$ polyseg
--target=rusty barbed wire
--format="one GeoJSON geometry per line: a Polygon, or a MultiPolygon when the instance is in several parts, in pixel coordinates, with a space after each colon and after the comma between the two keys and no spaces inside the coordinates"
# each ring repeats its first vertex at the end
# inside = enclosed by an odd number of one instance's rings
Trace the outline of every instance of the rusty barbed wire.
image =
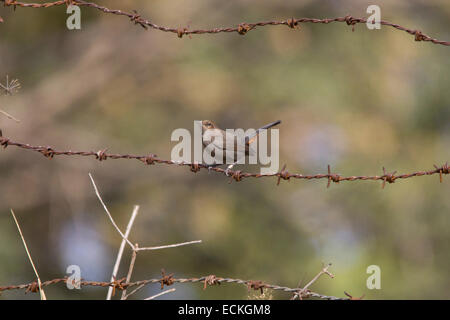
{"type": "MultiPolygon", "coordinates": [[[[231,278],[218,277],[211,275],[195,278],[174,278],[172,274],[166,274],[163,270],[161,278],[156,278],[125,283],[125,278],[119,279],[111,282],[93,281],[89,281],[83,280],[76,282],[67,277],[54,279],[42,282],[40,286],[45,287],[62,283],[66,284],[68,282],[74,286],[81,287],[85,286],[100,287],[112,287],[116,290],[121,290],[146,285],[159,283],[161,286],[161,291],[166,286],[170,286],[176,283],[203,283],[203,289],[205,290],[207,286],[218,285],[225,283],[244,285],[249,290],[260,290],[262,294],[264,289],[269,289],[294,294],[301,295],[301,298],[315,298],[327,300],[349,300],[349,298],[344,298],[326,295],[315,292],[308,289],[298,288],[292,288],[278,285],[268,284],[258,280],[246,280],[231,278]]],[[[31,292],[36,293],[40,291],[38,285],[36,281],[18,285],[0,286],[0,294],[5,291],[20,290],[25,290],[25,293],[31,292]]]]}
{"type": "Polygon", "coordinates": [[[9,146],[15,146],[19,148],[40,153],[51,160],[56,156],[71,156],[94,157],[100,161],[105,161],[108,159],[133,159],[138,160],[147,165],[161,164],[183,166],[189,167],[190,171],[194,173],[204,169],[222,174],[230,178],[230,184],[233,180],[237,182],[241,181],[245,178],[254,178],[273,177],[277,179],[277,185],[280,184],[281,179],[289,181],[292,177],[294,179],[313,180],[326,179],[328,188],[332,182],[337,183],[344,181],[382,181],[382,188],[384,188],[386,183],[392,184],[399,179],[407,179],[415,177],[426,176],[438,174],[440,182],[443,183],[443,175],[450,174],[450,167],[447,161],[443,166],[434,165],[435,169],[426,171],[420,171],[402,174],[396,174],[397,171],[389,172],[383,167],[383,174],[370,176],[341,176],[340,174],[332,173],[330,164],[328,167],[328,172],[325,174],[305,175],[301,174],[291,174],[286,169],[285,164],[280,172],[269,174],[264,174],[244,172],[237,170],[227,170],[216,167],[210,167],[204,164],[181,162],[170,160],[161,159],[155,154],[142,155],[126,154],[118,154],[106,153],[107,149],[103,149],[98,151],[59,151],[49,146],[35,146],[14,141],[0,135],[0,147],[6,148],[9,146]]]}
{"type": "MultiPolygon", "coordinates": [[[[259,27],[284,25],[292,29],[299,28],[301,23],[313,23],[328,24],[336,22],[345,23],[352,27],[353,32],[356,24],[363,24],[367,23],[367,18],[356,18],[350,15],[344,17],[328,18],[321,19],[313,18],[292,18],[285,20],[278,20],[264,21],[253,23],[242,23],[235,27],[218,27],[210,29],[197,29],[189,30],[189,28],[183,27],[176,28],[161,26],[141,17],[135,9],[132,13],[117,9],[110,9],[92,2],[88,2],[80,0],[63,0],[45,3],[28,3],[10,0],[0,0],[7,6],[30,8],[46,8],[63,5],[74,5],[94,8],[107,14],[111,14],[128,17],[134,24],[139,25],[145,29],[150,28],[164,32],[175,33],[180,39],[185,35],[201,34],[236,33],[243,35],[259,27]]],[[[412,29],[387,21],[381,20],[379,24],[400,30],[414,36],[415,41],[423,41],[446,46],[450,46],[450,41],[444,41],[433,38],[417,29],[412,29]]]]}

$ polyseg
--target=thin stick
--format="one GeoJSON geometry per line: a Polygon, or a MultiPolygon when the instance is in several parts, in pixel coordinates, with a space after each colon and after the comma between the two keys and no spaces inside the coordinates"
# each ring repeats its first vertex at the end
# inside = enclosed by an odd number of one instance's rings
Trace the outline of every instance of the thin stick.
{"type": "Polygon", "coordinates": [[[142,284],[140,285],[135,289],[124,297],[124,300],[129,299],[127,298],[134,294],[148,284],[148,283],[146,284],[142,284]]]}
{"type": "Polygon", "coordinates": [[[90,172],[89,175],[89,176],[93,185],[95,192],[98,198],[105,210],[109,218],[113,225],[119,233],[124,240],[129,244],[133,251],[135,248],[134,246],[121,231],[116,224],[110,213],[102,199],[100,195],[97,187],[91,174],[90,172]]]}
{"type": "MultiPolygon", "coordinates": [[[[137,252],[135,249],[132,253],[128,274],[127,273],[126,283],[130,283],[131,278],[135,263],[135,261],[137,256],[137,252]]],[[[127,296],[127,289],[125,288],[122,292],[121,300],[126,300],[127,296]]],[[[137,248],[137,245],[136,246],[137,248]]]]}
{"type": "MultiPolygon", "coordinates": [[[[111,282],[115,281],[120,264],[123,253],[125,247],[126,241],[127,240],[134,222],[139,210],[139,206],[135,205],[130,219],[125,233],[125,237],[122,240],[116,260],[113,270],[111,278],[111,282]]],[[[112,295],[114,287],[109,287],[108,289],[107,300],[111,300],[112,295]]],[[[134,249],[133,252],[135,252],[134,249]]],[[[129,282],[128,279],[127,282],[129,282]]]]}
{"type": "Polygon", "coordinates": [[[10,114],[0,109],[0,113],[4,115],[8,118],[17,122],[20,123],[20,120],[16,118],[10,114]]]}
{"type": "Polygon", "coordinates": [[[328,270],[331,265],[331,263],[330,263],[324,267],[323,268],[308,284],[303,287],[303,290],[305,290],[320,278],[320,276],[324,274],[328,274],[331,278],[334,278],[334,275],[330,272],[328,270]]]}
{"type": "MultiPolygon", "coordinates": [[[[169,248],[182,246],[192,244],[199,243],[203,242],[201,240],[197,240],[195,241],[187,242],[165,246],[155,247],[139,248],[137,244],[135,246],[136,249],[133,251],[133,255],[130,264],[129,273],[128,273],[126,282],[129,283],[131,279],[131,274],[133,270],[135,261],[137,254],[138,251],[143,250],[153,250],[169,248]]],[[[131,293],[127,294],[126,293],[126,287],[123,291],[121,300],[125,300],[129,297],[134,294],[145,286],[145,284],[143,284],[134,289],[131,293]]]]}
{"type": "Polygon", "coordinates": [[[304,286],[300,292],[294,294],[294,296],[291,300],[295,300],[297,296],[298,296],[300,299],[303,292],[304,292],[314,283],[324,274],[326,274],[330,276],[332,278],[336,277],[330,272],[328,270],[331,265],[331,263],[329,263],[329,264],[322,268],[322,270],[309,282],[304,286]]]}
{"type": "Polygon", "coordinates": [[[158,297],[168,293],[176,291],[176,289],[174,288],[167,290],[163,292],[157,294],[153,296],[149,297],[143,300],[152,300],[158,297]]]}
{"type": "Polygon", "coordinates": [[[170,248],[178,247],[192,244],[201,243],[202,243],[202,240],[196,240],[194,241],[186,242],[182,243],[174,244],[169,245],[152,247],[136,248],[136,251],[155,250],[170,248]]]}
{"type": "Polygon", "coordinates": [[[18,229],[20,235],[27,254],[30,262],[32,266],[34,271],[37,278],[39,289],[41,300],[47,300],[46,297],[45,293],[42,288],[42,284],[36,268],[34,264],[28,249],[26,242],[24,238],[20,227],[18,222],[12,209],[10,209],[14,220],[18,229]]]}

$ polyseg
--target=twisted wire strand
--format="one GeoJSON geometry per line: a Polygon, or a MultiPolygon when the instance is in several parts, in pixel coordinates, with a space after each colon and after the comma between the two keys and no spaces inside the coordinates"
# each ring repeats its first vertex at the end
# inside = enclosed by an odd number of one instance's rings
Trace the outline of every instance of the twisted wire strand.
{"type": "MultiPolygon", "coordinates": [[[[46,8],[64,5],[72,5],[89,7],[94,8],[104,13],[127,17],[136,24],[141,26],[146,29],[150,28],[156,30],[177,34],[181,38],[185,35],[191,35],[229,33],[234,32],[243,35],[259,27],[282,25],[288,26],[293,29],[298,27],[303,23],[313,23],[328,24],[338,22],[342,23],[344,22],[354,30],[355,24],[363,24],[367,23],[367,18],[356,18],[349,15],[342,17],[318,19],[316,18],[292,18],[285,20],[280,20],[264,21],[253,23],[242,23],[235,27],[218,27],[210,29],[197,29],[189,30],[189,28],[177,28],[161,26],[141,17],[134,9],[133,13],[117,9],[110,9],[104,6],[99,5],[95,3],[81,0],[63,0],[45,3],[28,3],[10,0],[0,0],[7,6],[30,8],[46,8]]],[[[388,26],[407,33],[414,36],[415,41],[421,41],[430,42],[437,45],[450,46],[450,41],[439,40],[428,35],[417,29],[411,29],[385,20],[381,20],[380,25],[388,26]]]]}
{"type": "Polygon", "coordinates": [[[49,146],[35,146],[28,144],[13,141],[8,138],[0,136],[0,146],[6,147],[11,146],[40,153],[50,159],[56,156],[71,156],[94,157],[100,161],[104,161],[108,159],[133,159],[138,160],[147,165],[161,164],[183,166],[189,167],[191,171],[195,173],[203,169],[222,174],[230,178],[230,182],[234,180],[237,182],[241,181],[245,178],[276,178],[278,186],[281,180],[287,180],[294,179],[313,180],[326,179],[328,188],[332,182],[337,183],[344,181],[382,181],[382,188],[387,183],[393,183],[399,179],[407,179],[415,177],[435,175],[439,175],[440,182],[444,181],[442,176],[450,173],[450,168],[448,162],[441,166],[434,165],[434,169],[401,174],[396,174],[396,171],[392,172],[387,172],[383,166],[383,175],[361,176],[343,176],[331,172],[331,167],[328,165],[328,173],[324,174],[305,175],[297,173],[293,174],[289,173],[286,169],[286,164],[279,172],[266,174],[243,172],[239,170],[227,170],[216,167],[210,167],[204,164],[181,162],[162,159],[153,154],[145,155],[123,154],[117,154],[107,153],[105,149],[97,151],[62,151],[56,150],[49,146]]]}
{"type": "MultiPolygon", "coordinates": [[[[302,291],[304,290],[301,288],[292,288],[284,286],[263,283],[262,281],[246,280],[231,278],[227,278],[217,277],[213,275],[205,276],[197,278],[173,278],[173,274],[167,275],[163,273],[163,277],[136,281],[128,283],[124,282],[125,278],[111,282],[93,281],[89,281],[83,280],[79,282],[79,286],[106,287],[113,287],[114,289],[123,290],[127,288],[159,283],[161,284],[161,290],[165,286],[169,286],[175,283],[204,283],[204,289],[208,283],[208,285],[218,285],[222,283],[238,284],[245,286],[249,289],[258,290],[269,289],[277,291],[282,291],[288,293],[301,293],[302,298],[310,298],[310,297],[327,300],[348,300],[348,298],[344,298],[320,294],[309,290],[302,291]]],[[[36,281],[24,284],[4,286],[0,286],[0,293],[4,291],[19,290],[26,290],[26,292],[38,292],[39,288],[36,281]]],[[[66,277],[62,278],[58,278],[42,282],[40,286],[45,287],[62,283],[67,284],[69,278],[66,277]]]]}

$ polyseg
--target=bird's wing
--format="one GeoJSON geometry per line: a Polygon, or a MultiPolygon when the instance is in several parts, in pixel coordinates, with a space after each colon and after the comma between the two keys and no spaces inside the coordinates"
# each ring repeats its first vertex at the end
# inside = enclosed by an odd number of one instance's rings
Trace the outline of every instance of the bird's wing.
{"type": "Polygon", "coordinates": [[[224,150],[236,150],[237,139],[235,135],[229,132],[218,129],[207,129],[203,134],[203,142],[204,146],[211,144],[216,148],[224,150]]]}

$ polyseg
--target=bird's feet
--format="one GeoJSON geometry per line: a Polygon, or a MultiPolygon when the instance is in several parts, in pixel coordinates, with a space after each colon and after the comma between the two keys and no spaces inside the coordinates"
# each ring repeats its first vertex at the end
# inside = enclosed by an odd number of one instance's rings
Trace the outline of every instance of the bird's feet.
{"type": "Polygon", "coordinates": [[[209,174],[213,168],[215,168],[219,165],[215,164],[210,164],[212,165],[207,165],[208,173],[209,174]]]}
{"type": "MultiPolygon", "coordinates": [[[[231,175],[230,174],[230,170],[231,171],[235,164],[232,164],[228,166],[224,172],[226,175],[227,176],[231,175]]],[[[208,171],[208,174],[212,171],[210,170],[214,168],[218,165],[210,165],[207,167],[208,171]]]]}
{"type": "Polygon", "coordinates": [[[225,171],[226,176],[229,176],[229,174],[231,170],[234,166],[234,164],[230,164],[232,165],[229,165],[225,171]]]}

